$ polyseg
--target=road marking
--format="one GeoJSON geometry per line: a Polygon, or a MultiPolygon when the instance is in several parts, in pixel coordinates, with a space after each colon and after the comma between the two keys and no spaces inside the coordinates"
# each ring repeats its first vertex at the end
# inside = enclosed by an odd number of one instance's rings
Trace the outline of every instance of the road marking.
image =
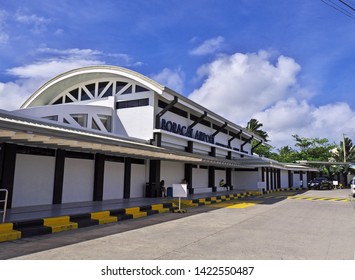
{"type": "Polygon", "coordinates": [[[318,201],[330,201],[343,202],[347,202],[350,200],[346,198],[341,198],[323,197],[319,197],[301,196],[288,196],[287,199],[301,200],[318,201]]]}
{"type": "Polygon", "coordinates": [[[239,209],[241,209],[253,206],[261,202],[255,201],[239,201],[237,202],[226,202],[215,204],[207,205],[208,207],[221,208],[239,209]]]}

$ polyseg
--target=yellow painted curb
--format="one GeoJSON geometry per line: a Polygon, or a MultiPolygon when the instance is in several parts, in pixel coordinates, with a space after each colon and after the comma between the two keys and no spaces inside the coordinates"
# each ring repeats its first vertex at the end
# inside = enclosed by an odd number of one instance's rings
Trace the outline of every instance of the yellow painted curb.
{"type": "Polygon", "coordinates": [[[73,222],[70,222],[70,217],[68,216],[63,216],[59,217],[49,218],[45,218],[43,219],[44,223],[44,226],[51,227],[52,231],[52,233],[70,230],[79,228],[78,227],[78,224],[73,222]]]}
{"type": "Polygon", "coordinates": [[[142,212],[140,211],[140,207],[133,207],[131,208],[126,208],[125,210],[126,214],[131,214],[135,220],[135,218],[138,218],[147,216],[147,213],[146,212],[142,212]]]}
{"type": "Polygon", "coordinates": [[[168,208],[164,208],[164,205],[162,204],[154,204],[156,205],[152,205],[152,210],[156,210],[160,212],[158,213],[165,213],[170,212],[170,209],[168,208]]]}
{"type": "Polygon", "coordinates": [[[118,220],[118,218],[114,216],[110,216],[110,211],[103,211],[99,212],[95,212],[91,213],[91,219],[96,220],[98,220],[99,224],[104,224],[117,222],[118,220]]]}
{"type": "Polygon", "coordinates": [[[13,223],[6,223],[4,224],[0,224],[0,242],[16,240],[21,238],[21,232],[19,231],[13,230],[13,223]]]}

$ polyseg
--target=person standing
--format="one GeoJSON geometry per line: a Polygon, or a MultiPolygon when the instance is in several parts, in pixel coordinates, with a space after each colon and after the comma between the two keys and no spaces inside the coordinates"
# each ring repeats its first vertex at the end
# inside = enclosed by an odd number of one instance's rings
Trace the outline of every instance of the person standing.
{"type": "Polygon", "coordinates": [[[166,181],[162,180],[160,182],[160,190],[161,192],[163,197],[164,197],[168,196],[166,194],[165,182],[166,181]]]}

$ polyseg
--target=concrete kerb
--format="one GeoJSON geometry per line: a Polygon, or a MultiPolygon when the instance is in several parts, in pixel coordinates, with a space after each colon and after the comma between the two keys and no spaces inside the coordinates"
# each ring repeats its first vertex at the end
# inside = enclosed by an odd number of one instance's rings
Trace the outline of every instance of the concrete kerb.
{"type": "Polygon", "coordinates": [[[0,225],[0,242],[16,240],[18,239],[53,233],[102,224],[113,223],[129,219],[134,219],[151,215],[156,214],[169,212],[174,210],[177,208],[172,201],[168,203],[164,203],[133,207],[86,213],[63,216],[44,218],[23,221],[9,222],[0,225]]]}
{"type": "MultiPolygon", "coordinates": [[[[249,197],[256,196],[260,196],[260,191],[248,191],[241,193],[235,193],[213,196],[209,196],[193,199],[181,199],[181,206],[185,211],[176,211],[178,203],[178,201],[174,199],[167,203],[155,204],[102,211],[86,213],[55,217],[43,218],[31,220],[11,222],[0,224],[0,242],[15,240],[23,238],[53,233],[102,224],[115,223],[125,220],[138,218],[156,214],[169,212],[182,213],[186,212],[187,208],[201,206],[249,197]]],[[[269,191],[265,193],[272,193],[282,191],[295,191],[306,190],[302,188],[288,188],[286,189],[281,189],[269,191]]]]}

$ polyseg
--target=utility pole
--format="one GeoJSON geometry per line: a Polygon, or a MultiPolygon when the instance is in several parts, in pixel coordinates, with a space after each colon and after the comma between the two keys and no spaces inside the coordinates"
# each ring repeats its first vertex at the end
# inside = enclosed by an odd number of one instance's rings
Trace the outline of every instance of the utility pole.
{"type": "Polygon", "coordinates": [[[345,146],[346,148],[345,143],[345,135],[343,132],[343,150],[344,158],[344,162],[346,162],[346,153],[345,146]]]}

